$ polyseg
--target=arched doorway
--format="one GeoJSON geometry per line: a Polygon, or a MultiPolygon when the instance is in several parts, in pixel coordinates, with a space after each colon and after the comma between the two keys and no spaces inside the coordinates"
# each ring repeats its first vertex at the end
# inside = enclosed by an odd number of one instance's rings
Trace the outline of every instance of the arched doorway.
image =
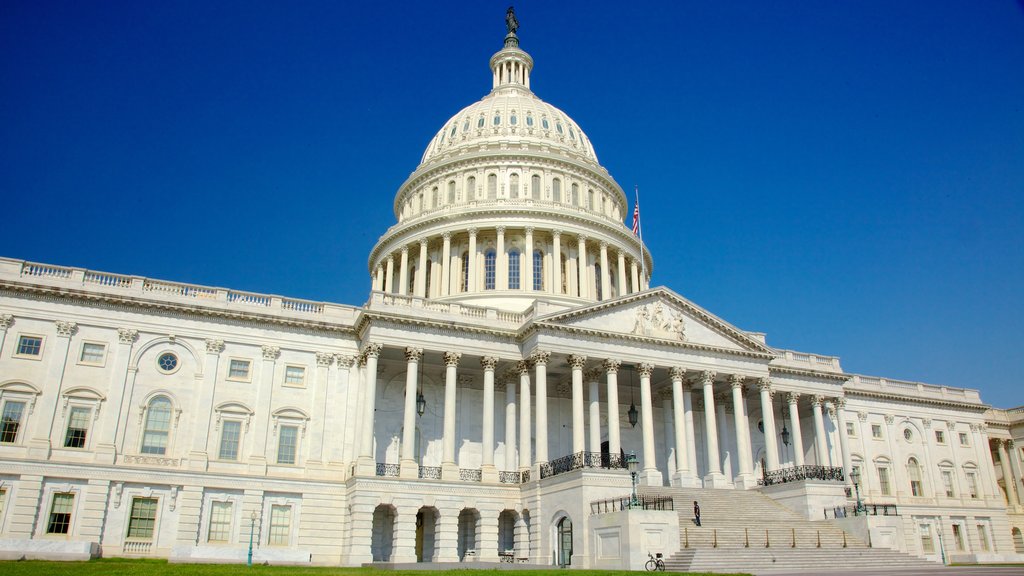
{"type": "Polygon", "coordinates": [[[458,520],[458,537],[457,552],[461,561],[474,561],[477,555],[479,539],[480,517],[479,512],[475,509],[466,508],[460,512],[458,520]]]}
{"type": "Polygon", "coordinates": [[[516,525],[519,519],[519,514],[515,511],[510,509],[506,509],[499,514],[498,523],[498,554],[501,561],[504,562],[513,563],[516,555],[516,525]]]}
{"type": "Polygon", "coordinates": [[[376,507],[373,514],[371,550],[373,562],[391,562],[394,545],[394,524],[396,513],[394,506],[382,504],[376,507]]]}
{"type": "Polygon", "coordinates": [[[436,508],[424,506],[418,511],[416,517],[416,554],[417,562],[429,562],[434,560],[436,547],[436,537],[440,516],[439,512],[436,508]]]}
{"type": "Polygon", "coordinates": [[[556,529],[557,553],[557,563],[559,567],[566,567],[571,566],[571,561],[573,550],[573,540],[572,523],[569,517],[563,517],[558,523],[556,529]]]}
{"type": "Polygon", "coordinates": [[[1012,530],[1012,538],[1014,543],[1015,551],[1019,554],[1024,554],[1024,537],[1022,537],[1022,533],[1020,528],[1014,527],[1012,530]]]}

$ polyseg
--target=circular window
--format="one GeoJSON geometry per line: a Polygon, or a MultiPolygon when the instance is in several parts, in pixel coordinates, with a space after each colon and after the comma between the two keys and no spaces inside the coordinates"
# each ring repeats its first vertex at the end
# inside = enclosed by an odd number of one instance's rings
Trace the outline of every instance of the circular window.
{"type": "Polygon", "coordinates": [[[169,352],[167,352],[160,355],[157,360],[158,367],[162,372],[169,373],[174,372],[178,366],[178,359],[176,355],[169,352]]]}
{"type": "Polygon", "coordinates": [[[904,430],[903,434],[905,439],[909,442],[913,441],[913,433],[911,429],[908,428],[904,430]]]}

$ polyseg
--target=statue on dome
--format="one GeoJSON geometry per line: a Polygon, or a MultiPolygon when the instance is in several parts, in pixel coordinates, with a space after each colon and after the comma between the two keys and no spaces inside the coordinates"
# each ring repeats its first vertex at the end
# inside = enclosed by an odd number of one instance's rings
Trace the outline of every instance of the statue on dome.
{"type": "Polygon", "coordinates": [[[510,6],[507,11],[506,16],[506,21],[507,29],[509,34],[514,35],[518,29],[519,25],[518,21],[515,16],[514,7],[510,6]]]}

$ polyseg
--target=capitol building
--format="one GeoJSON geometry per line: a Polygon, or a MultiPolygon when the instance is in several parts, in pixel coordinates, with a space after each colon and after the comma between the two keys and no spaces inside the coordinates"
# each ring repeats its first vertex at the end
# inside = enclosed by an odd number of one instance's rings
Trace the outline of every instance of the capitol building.
{"type": "Polygon", "coordinates": [[[478,566],[512,564],[641,570],[650,553],[662,555],[671,569],[755,571],[773,565],[926,566],[944,562],[1003,562],[1024,560],[1024,408],[1000,410],[985,404],[978,391],[845,372],[838,357],[780,348],[764,334],[744,331],[669,288],[648,284],[656,262],[628,225],[634,209],[580,125],[532,91],[533,59],[521,46],[511,12],[503,45],[490,59],[492,90],[440,125],[417,166],[393,196],[396,222],[382,234],[368,257],[368,299],[363,306],[320,302],[6,258],[0,263],[0,558],[84,559],[101,556],[166,558],[170,561],[337,565],[437,563],[478,566]],[[693,519],[693,500],[702,504],[704,522],[693,519]]]}

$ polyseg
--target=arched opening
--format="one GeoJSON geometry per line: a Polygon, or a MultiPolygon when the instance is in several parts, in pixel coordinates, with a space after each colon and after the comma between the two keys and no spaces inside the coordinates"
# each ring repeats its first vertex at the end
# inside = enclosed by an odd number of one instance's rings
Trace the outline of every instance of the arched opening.
{"type": "Polygon", "coordinates": [[[436,535],[438,531],[440,516],[439,512],[435,507],[421,507],[417,513],[416,520],[416,554],[417,562],[428,562],[433,561],[436,555],[436,535]]]}
{"type": "Polygon", "coordinates": [[[506,509],[499,514],[498,523],[498,552],[499,558],[502,562],[513,563],[516,555],[516,526],[519,520],[519,514],[515,511],[510,509],[506,509]]]}
{"type": "Polygon", "coordinates": [[[493,174],[489,174],[487,181],[487,198],[492,200],[497,198],[497,175],[493,174]]]}
{"type": "Polygon", "coordinates": [[[601,266],[599,263],[595,263],[594,268],[595,272],[594,276],[595,284],[594,288],[596,296],[596,300],[600,301],[604,299],[603,290],[603,286],[602,277],[603,271],[601,266]]]}
{"type": "Polygon", "coordinates": [[[480,514],[476,509],[466,508],[461,511],[458,518],[458,532],[457,553],[461,561],[472,561],[476,558],[479,541],[480,519],[480,514]]]}
{"type": "Polygon", "coordinates": [[[490,249],[485,252],[484,267],[484,286],[485,290],[495,290],[496,266],[496,253],[494,249],[490,249]]]}
{"type": "Polygon", "coordinates": [[[571,566],[571,562],[573,550],[573,541],[572,522],[567,516],[560,519],[556,526],[556,541],[557,545],[556,560],[559,567],[566,567],[571,566]]]}
{"type": "Polygon", "coordinates": [[[541,179],[539,175],[533,175],[531,178],[531,195],[533,200],[539,200],[541,196],[541,179]]]}
{"type": "Polygon", "coordinates": [[[1024,554],[1024,537],[1022,537],[1022,533],[1020,528],[1014,527],[1012,530],[1012,537],[1016,553],[1020,554],[1024,554]]]}
{"type": "Polygon", "coordinates": [[[371,549],[373,562],[386,562],[391,561],[394,547],[394,524],[397,510],[392,506],[383,504],[376,507],[373,514],[371,549]]]}
{"type": "Polygon", "coordinates": [[[462,271],[461,282],[459,291],[463,293],[467,292],[469,288],[468,284],[469,276],[469,255],[468,251],[463,252],[461,259],[462,261],[462,271]]]}
{"type": "Polygon", "coordinates": [[[552,202],[562,203],[561,188],[561,183],[560,179],[556,178],[552,180],[552,202]]]}
{"type": "Polygon", "coordinates": [[[571,196],[570,203],[574,206],[579,206],[579,186],[574,183],[571,188],[571,196]]]}
{"type": "Polygon", "coordinates": [[[172,409],[171,401],[166,397],[157,395],[147,405],[140,452],[144,454],[155,454],[162,455],[166,453],[168,444],[172,409]]]}
{"type": "Polygon", "coordinates": [[[447,203],[450,205],[455,204],[456,200],[456,186],[455,181],[448,182],[447,203]]]}
{"type": "Polygon", "coordinates": [[[508,288],[511,289],[516,290],[520,289],[520,252],[517,250],[512,250],[508,255],[508,288]]]}
{"type": "Polygon", "coordinates": [[[533,290],[538,291],[542,291],[544,288],[544,256],[542,250],[535,250],[533,256],[533,290]]]}
{"type": "Polygon", "coordinates": [[[474,176],[467,177],[467,183],[464,198],[465,201],[468,202],[475,200],[476,194],[476,181],[474,176]]]}
{"type": "Polygon", "coordinates": [[[917,459],[912,457],[907,462],[908,477],[910,481],[911,495],[919,497],[924,496],[921,469],[917,459]]]}
{"type": "Polygon", "coordinates": [[[513,173],[510,176],[509,184],[510,198],[520,198],[519,178],[518,174],[513,173]]]}

